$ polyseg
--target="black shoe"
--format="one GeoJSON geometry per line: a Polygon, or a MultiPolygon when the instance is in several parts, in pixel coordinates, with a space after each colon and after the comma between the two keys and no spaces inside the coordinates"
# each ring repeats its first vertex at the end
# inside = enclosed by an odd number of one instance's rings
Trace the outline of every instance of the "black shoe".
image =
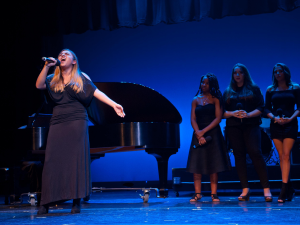
{"type": "Polygon", "coordinates": [[[211,198],[213,202],[220,202],[220,200],[218,196],[216,195],[218,194],[211,194],[211,198]]]}
{"type": "Polygon", "coordinates": [[[47,214],[49,209],[49,205],[41,205],[39,208],[38,213],[37,211],[37,215],[47,214]]]}
{"type": "Polygon", "coordinates": [[[190,198],[190,202],[196,202],[202,198],[202,197],[201,193],[194,193],[191,199],[190,198]],[[200,197],[197,196],[200,195],[200,197]]]}
{"type": "Polygon", "coordinates": [[[282,183],[282,186],[279,197],[278,196],[278,201],[279,203],[283,203],[285,202],[287,197],[288,183],[282,183]]]}
{"type": "Polygon", "coordinates": [[[286,199],[286,201],[292,201],[293,197],[294,199],[295,194],[295,190],[292,186],[292,184],[289,180],[288,185],[288,189],[286,199]]]}
{"type": "Polygon", "coordinates": [[[238,199],[240,201],[249,201],[250,195],[250,189],[247,194],[244,196],[239,196],[238,199]]]}
{"type": "Polygon", "coordinates": [[[82,212],[81,211],[81,199],[80,198],[78,199],[73,199],[73,206],[71,212],[73,214],[82,212]]]}

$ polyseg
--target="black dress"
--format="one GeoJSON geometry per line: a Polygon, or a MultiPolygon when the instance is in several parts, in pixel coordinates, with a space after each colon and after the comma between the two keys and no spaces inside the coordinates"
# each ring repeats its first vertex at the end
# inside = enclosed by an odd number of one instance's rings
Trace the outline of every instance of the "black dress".
{"type": "MultiPolygon", "coordinates": [[[[265,115],[271,112],[274,116],[278,116],[277,110],[282,108],[283,115],[286,117],[290,117],[294,114],[295,110],[295,105],[297,105],[296,109],[300,111],[300,90],[299,88],[293,89],[282,91],[266,91],[266,98],[265,115]]],[[[288,123],[289,124],[280,125],[271,121],[270,125],[271,139],[280,139],[291,138],[297,140],[298,124],[297,118],[288,123]]]]}
{"type": "MultiPolygon", "coordinates": [[[[229,158],[226,149],[223,136],[221,132],[220,126],[219,125],[214,128],[206,132],[204,137],[211,136],[212,140],[208,142],[204,145],[196,148],[195,150],[193,147],[194,145],[198,144],[198,140],[195,134],[193,134],[192,140],[189,152],[188,160],[187,165],[187,171],[192,173],[203,174],[211,174],[220,172],[230,170],[231,166],[229,158]]],[[[199,129],[202,129],[209,125],[215,118],[215,104],[208,104],[203,106],[202,105],[198,105],[195,110],[196,118],[199,129]]]]}
{"type": "Polygon", "coordinates": [[[96,88],[92,82],[81,75],[83,82],[83,92],[77,93],[72,89],[71,85],[67,85],[63,92],[55,92],[50,89],[50,82],[54,75],[49,75],[46,80],[47,89],[51,98],[54,102],[53,114],[51,119],[46,149],[45,161],[42,178],[42,191],[41,206],[56,201],[83,198],[89,195],[91,190],[90,171],[90,156],[89,147],[88,124],[88,118],[86,108],[92,100],[96,88]]]}

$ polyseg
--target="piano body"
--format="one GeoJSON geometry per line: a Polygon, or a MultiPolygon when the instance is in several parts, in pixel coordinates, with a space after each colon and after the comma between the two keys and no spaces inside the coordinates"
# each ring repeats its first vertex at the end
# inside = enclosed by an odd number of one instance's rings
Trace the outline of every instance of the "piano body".
{"type": "MultiPolygon", "coordinates": [[[[157,160],[160,186],[159,191],[160,197],[168,197],[167,181],[168,159],[172,154],[176,154],[180,145],[180,135],[179,126],[182,120],[181,116],[172,103],[159,93],[152,89],[142,85],[131,83],[107,82],[99,83],[95,81],[95,85],[112,99],[123,106],[126,114],[124,118],[118,117],[111,107],[94,98],[91,103],[88,109],[88,114],[90,119],[94,126],[89,126],[90,152],[92,160],[102,157],[107,153],[112,153],[142,150],[154,156],[157,160]]],[[[44,156],[47,137],[48,125],[51,115],[41,114],[30,119],[27,129],[18,129],[17,138],[23,147],[23,158],[26,154],[26,160],[41,160],[44,156]]]]}
{"type": "Polygon", "coordinates": [[[112,82],[110,83],[94,83],[97,87],[115,101],[121,104],[124,108],[126,115],[124,118],[118,117],[111,107],[95,99],[91,103],[88,109],[89,118],[96,125],[89,127],[91,158],[95,157],[99,154],[103,154],[115,152],[121,152],[143,150],[152,155],[157,159],[160,185],[160,197],[167,197],[168,193],[167,186],[167,181],[168,159],[172,154],[176,154],[180,145],[180,135],[179,126],[182,120],[181,116],[173,104],[160,94],[151,88],[141,85],[130,83],[118,83],[112,82]]]}

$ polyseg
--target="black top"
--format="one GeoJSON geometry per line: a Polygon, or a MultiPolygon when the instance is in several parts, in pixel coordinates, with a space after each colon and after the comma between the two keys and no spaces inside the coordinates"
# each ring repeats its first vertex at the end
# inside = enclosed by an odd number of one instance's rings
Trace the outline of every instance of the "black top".
{"type": "MultiPolygon", "coordinates": [[[[256,109],[262,112],[263,112],[264,108],[264,99],[260,89],[258,86],[254,86],[253,91],[252,89],[253,95],[245,97],[241,97],[240,95],[243,89],[243,86],[237,88],[236,93],[235,91],[228,101],[226,98],[227,94],[227,90],[223,93],[224,107],[225,111],[233,111],[241,109],[247,111],[245,112],[250,112],[256,109]],[[240,108],[236,105],[241,102],[241,108],[240,108]]],[[[261,118],[262,117],[258,116],[257,117],[247,118],[242,119],[234,117],[229,117],[231,118],[226,119],[226,126],[230,126],[247,125],[260,125],[261,123],[261,118]]]]}
{"type": "Polygon", "coordinates": [[[290,117],[294,114],[295,110],[295,105],[297,106],[296,109],[300,111],[300,91],[299,87],[293,87],[293,89],[281,91],[276,91],[268,90],[266,93],[266,106],[264,112],[266,116],[268,113],[272,113],[274,116],[278,116],[277,109],[281,108],[282,110],[282,114],[286,117],[290,117]]]}
{"type": "Polygon", "coordinates": [[[77,93],[72,89],[72,85],[66,85],[64,91],[60,92],[54,92],[50,87],[50,83],[54,75],[52,74],[47,77],[46,82],[47,87],[49,94],[55,105],[53,109],[53,114],[50,123],[52,125],[64,122],[78,120],[88,120],[88,117],[86,109],[89,105],[93,97],[96,87],[92,82],[83,75],[80,75],[82,79],[83,83],[83,91],[77,93]]]}

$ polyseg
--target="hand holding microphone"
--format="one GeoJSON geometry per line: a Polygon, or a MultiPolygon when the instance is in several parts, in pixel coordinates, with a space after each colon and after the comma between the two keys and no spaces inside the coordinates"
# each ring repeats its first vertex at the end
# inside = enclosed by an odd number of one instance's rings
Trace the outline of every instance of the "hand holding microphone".
{"type": "MultiPolygon", "coordinates": [[[[209,136],[205,137],[205,139],[206,143],[202,145],[199,144],[201,143],[198,143],[192,147],[195,149],[204,145],[208,142],[209,142],[213,139],[212,138],[211,136],[209,136]]],[[[204,137],[203,136],[203,138],[204,138],[204,137]]]]}
{"type": "Polygon", "coordinates": [[[279,107],[276,111],[277,115],[278,115],[279,119],[276,120],[276,118],[275,116],[274,123],[276,123],[277,122],[278,124],[283,125],[285,124],[283,112],[284,111],[280,108],[279,107]]]}
{"type": "MultiPolygon", "coordinates": [[[[237,103],[236,105],[236,109],[241,110],[243,110],[243,106],[242,103],[237,103]]],[[[242,122],[242,117],[241,119],[241,124],[242,122]]]]}
{"type": "Polygon", "coordinates": [[[59,66],[60,65],[60,61],[57,59],[50,57],[51,58],[43,57],[42,56],[42,60],[48,63],[45,65],[50,65],[47,67],[55,66],[59,66]]]}
{"type": "Polygon", "coordinates": [[[280,108],[279,107],[276,111],[277,115],[281,118],[283,117],[283,110],[280,108]]]}

